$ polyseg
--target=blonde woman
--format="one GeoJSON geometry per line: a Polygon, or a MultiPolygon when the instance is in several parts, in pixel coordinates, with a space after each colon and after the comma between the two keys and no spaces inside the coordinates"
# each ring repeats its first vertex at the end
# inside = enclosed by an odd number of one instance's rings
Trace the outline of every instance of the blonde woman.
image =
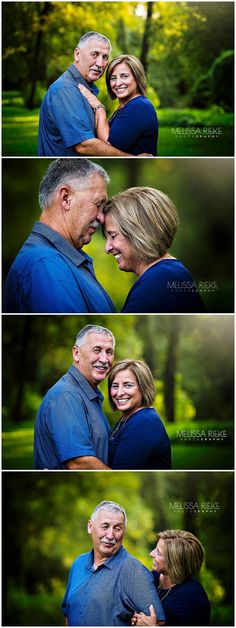
{"type": "MultiPolygon", "coordinates": [[[[207,594],[197,578],[201,568],[204,556],[203,546],[197,537],[192,534],[192,533],[180,530],[167,530],[157,535],[158,542],[155,548],[150,554],[153,559],[153,573],[159,595],[166,618],[166,625],[171,626],[206,626],[210,625],[210,606],[207,594]]],[[[150,616],[136,612],[132,619],[132,626],[146,626],[159,625],[153,607],[150,607],[150,616]]]]}
{"type": "Polygon", "coordinates": [[[121,417],[111,432],[109,439],[109,466],[113,469],[171,469],[171,453],[169,437],[161,420],[153,406],[155,391],[153,379],[150,369],[144,361],[134,360],[123,360],[116,363],[109,373],[108,384],[109,399],[112,409],[121,411],[121,417]]]}
{"type": "Polygon", "coordinates": [[[131,55],[119,55],[109,64],[106,74],[106,81],[108,93],[112,100],[117,98],[119,103],[118,107],[108,122],[105,109],[98,99],[84,85],[80,84],[78,86],[82,94],[88,101],[95,113],[95,121],[97,138],[131,155],[149,154],[155,156],[157,152],[158,128],[158,122],[156,112],[152,104],[146,96],[147,84],[144,69],[139,59],[131,55]]]}
{"type": "Polygon", "coordinates": [[[190,313],[204,312],[205,308],[192,275],[182,262],[171,254],[170,248],[179,224],[178,214],[175,206],[168,196],[159,190],[147,187],[135,187],[114,196],[109,200],[104,209],[105,217],[104,231],[106,239],[105,252],[113,255],[120,270],[135,273],[137,278],[128,295],[122,310],[125,313],[190,313]]]}

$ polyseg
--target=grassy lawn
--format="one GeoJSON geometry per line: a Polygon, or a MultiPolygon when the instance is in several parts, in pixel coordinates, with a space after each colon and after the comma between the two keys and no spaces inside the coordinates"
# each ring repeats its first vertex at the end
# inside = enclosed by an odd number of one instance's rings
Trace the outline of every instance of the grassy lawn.
{"type": "MultiPolygon", "coordinates": [[[[183,443],[175,442],[175,438],[176,426],[166,427],[172,442],[172,463],[173,469],[191,469],[195,470],[200,469],[233,469],[234,465],[233,450],[233,444],[197,443],[183,443]]],[[[8,431],[4,431],[2,440],[3,444],[3,452],[2,461],[3,469],[33,469],[33,424],[25,423],[20,426],[9,426],[8,431]]],[[[215,427],[208,422],[208,429],[215,427]]],[[[206,429],[204,421],[200,429],[206,429]]],[[[228,429],[227,423],[224,429],[228,429]]],[[[177,429],[181,429],[180,425],[177,429]]]]}
{"type": "Polygon", "coordinates": [[[3,432],[2,439],[2,465],[3,469],[33,469],[33,426],[27,427],[23,426],[15,428],[11,431],[3,432]]]}
{"type": "Polygon", "coordinates": [[[158,156],[181,156],[185,157],[192,156],[205,156],[234,156],[233,129],[230,127],[222,127],[222,135],[218,137],[210,137],[204,136],[200,137],[200,135],[194,136],[174,135],[174,127],[164,126],[162,128],[160,123],[158,149],[158,156]]]}
{"type": "MultiPolygon", "coordinates": [[[[230,156],[234,155],[233,132],[233,114],[221,114],[221,112],[194,110],[160,110],[158,114],[160,126],[158,150],[158,156],[230,156]],[[221,134],[218,136],[202,134],[198,126],[203,127],[221,127],[221,134]],[[191,130],[194,126],[198,128],[198,132],[191,130]],[[181,130],[176,132],[176,127],[181,130]],[[189,133],[185,134],[186,128],[189,133]]],[[[2,151],[4,156],[37,156],[37,140],[39,108],[30,111],[25,108],[19,91],[3,92],[2,133],[2,151]]]]}
{"type": "Polygon", "coordinates": [[[39,109],[35,109],[30,111],[26,109],[23,105],[22,99],[18,92],[3,92],[3,99],[2,122],[2,151],[4,156],[37,156],[37,139],[38,127],[39,109]]]}

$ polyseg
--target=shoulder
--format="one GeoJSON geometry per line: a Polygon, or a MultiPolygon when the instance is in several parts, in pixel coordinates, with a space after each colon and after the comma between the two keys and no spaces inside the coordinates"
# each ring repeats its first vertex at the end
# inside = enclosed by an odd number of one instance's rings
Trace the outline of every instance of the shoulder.
{"type": "Polygon", "coordinates": [[[87,552],[87,553],[80,554],[80,555],[76,557],[72,564],[71,568],[71,572],[74,574],[75,574],[80,571],[81,567],[83,567],[91,557],[91,552],[87,552]]]}
{"type": "Polygon", "coordinates": [[[44,398],[44,403],[48,403],[53,402],[58,398],[62,400],[61,397],[62,395],[66,395],[69,400],[70,397],[72,401],[74,397],[77,404],[82,401],[81,390],[78,382],[72,378],[70,378],[68,371],[49,389],[44,398]]]}
{"type": "Polygon", "coordinates": [[[160,418],[155,409],[156,408],[150,407],[144,407],[136,412],[133,416],[136,420],[137,422],[142,421],[144,420],[152,423],[160,420],[160,418]]]}
{"type": "Polygon", "coordinates": [[[207,595],[203,587],[199,581],[195,578],[191,578],[190,580],[187,580],[176,587],[175,591],[174,591],[177,598],[180,597],[184,599],[188,601],[190,605],[193,601],[195,604],[204,600],[206,601],[208,600],[207,595]]]}
{"type": "Polygon", "coordinates": [[[184,589],[190,593],[191,591],[197,594],[202,595],[206,595],[205,591],[201,583],[195,578],[191,578],[191,579],[184,582],[183,585],[182,585],[184,589]]]}
{"type": "Polygon", "coordinates": [[[37,268],[39,270],[45,261],[55,266],[55,272],[58,266],[65,264],[67,258],[63,254],[53,247],[45,245],[31,245],[26,242],[22,247],[18,254],[13,263],[13,268],[16,270],[27,270],[31,272],[37,268]]]}
{"type": "Polygon", "coordinates": [[[123,555],[122,570],[127,572],[129,575],[131,572],[135,572],[141,575],[147,576],[152,578],[151,574],[147,568],[135,557],[126,550],[125,549],[125,554],[123,555]]]}
{"type": "Polygon", "coordinates": [[[136,96],[138,97],[134,98],[127,103],[126,107],[132,109],[136,108],[140,110],[147,111],[147,112],[154,111],[155,113],[155,109],[154,107],[148,98],[144,96],[136,96]]]}

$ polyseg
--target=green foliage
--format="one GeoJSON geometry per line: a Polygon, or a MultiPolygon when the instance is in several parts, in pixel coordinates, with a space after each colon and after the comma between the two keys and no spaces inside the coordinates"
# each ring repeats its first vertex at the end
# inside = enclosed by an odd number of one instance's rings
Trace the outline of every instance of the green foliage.
{"type": "Polygon", "coordinates": [[[219,106],[214,105],[206,110],[190,108],[172,109],[165,108],[159,110],[158,114],[161,126],[171,126],[169,125],[178,126],[194,127],[198,126],[200,127],[207,126],[219,126],[232,127],[234,119],[233,114],[227,113],[219,106]]]}
{"type": "Polygon", "coordinates": [[[112,499],[123,505],[127,511],[128,523],[124,546],[151,570],[150,550],[156,545],[156,531],[167,529],[187,529],[199,537],[205,548],[206,562],[201,576],[201,580],[212,602],[214,614],[214,625],[233,625],[232,607],[234,593],[232,583],[233,565],[232,546],[233,524],[233,473],[183,473],[173,474],[161,472],[157,473],[111,473],[107,472],[71,473],[65,477],[65,473],[52,474],[46,472],[40,473],[3,474],[3,518],[4,534],[3,561],[5,592],[3,599],[3,625],[28,625],[57,626],[62,623],[60,608],[70,567],[75,557],[91,548],[91,538],[87,533],[87,521],[96,505],[103,499],[112,499]],[[200,504],[200,512],[191,513],[177,507],[187,500],[200,504]],[[202,506],[206,501],[219,504],[219,509],[205,513],[202,506]],[[222,621],[227,617],[227,624],[222,621]]]}
{"type": "MultiPolygon", "coordinates": [[[[214,106],[206,110],[188,108],[180,109],[159,109],[159,99],[153,88],[149,87],[148,94],[156,108],[160,126],[159,133],[158,152],[159,156],[177,155],[189,156],[233,155],[233,113],[227,113],[220,107],[214,106]],[[222,128],[222,132],[218,138],[196,136],[192,135],[187,137],[176,136],[173,129],[180,126],[189,127],[200,127],[217,126],[222,128]]],[[[18,91],[4,92],[3,103],[3,154],[7,156],[23,155],[28,156],[37,156],[37,142],[39,109],[28,111],[23,105],[23,100],[18,91]]],[[[118,107],[116,101],[109,101],[104,87],[100,93],[101,101],[105,102],[108,116],[118,107]]]]}
{"type": "Polygon", "coordinates": [[[210,72],[198,77],[194,85],[191,94],[190,92],[189,102],[192,106],[202,108],[204,109],[209,107],[212,103],[212,78],[210,72]]]}
{"type": "Polygon", "coordinates": [[[222,53],[214,62],[212,66],[212,84],[213,98],[214,102],[223,107],[229,111],[234,111],[234,95],[232,90],[232,86],[234,81],[234,51],[229,50],[222,53]]]}
{"type": "Polygon", "coordinates": [[[234,97],[232,89],[234,74],[234,51],[229,50],[223,52],[220,56],[215,59],[207,73],[198,77],[189,96],[189,104],[197,107],[208,108],[214,103],[223,109],[222,113],[224,114],[224,111],[233,112],[234,108],[234,97]]]}

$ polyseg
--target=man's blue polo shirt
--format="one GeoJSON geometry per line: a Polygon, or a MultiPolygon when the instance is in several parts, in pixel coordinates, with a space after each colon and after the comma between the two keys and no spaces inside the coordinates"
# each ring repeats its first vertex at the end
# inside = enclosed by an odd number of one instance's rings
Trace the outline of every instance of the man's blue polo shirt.
{"type": "Polygon", "coordinates": [[[94,94],[97,95],[99,90],[95,85],[88,84],[78,71],[73,63],[49,88],[42,102],[40,113],[38,140],[38,154],[44,156],[75,156],[74,146],[84,141],[95,137],[95,122],[93,109],[78,88],[78,83],[82,83],[86,87],[94,94]]]}
{"type": "Polygon", "coordinates": [[[36,469],[65,469],[64,461],[74,458],[85,456],[95,456],[106,465],[108,460],[108,439],[110,428],[107,420],[102,410],[103,395],[98,388],[94,389],[76,367],[72,365],[65,375],[49,390],[43,400],[38,412],[35,425],[34,442],[34,461],[36,469]]]}
{"type": "Polygon", "coordinates": [[[70,243],[54,230],[40,222],[36,222],[29,237],[23,245],[11,267],[6,282],[4,294],[4,311],[14,313],[32,312],[53,313],[82,313],[95,312],[106,313],[114,312],[114,306],[110,298],[96,278],[91,257],[87,255],[84,251],[75,249],[70,243]]]}
{"type": "Polygon", "coordinates": [[[144,612],[149,615],[149,605],[153,604],[159,620],[166,620],[154,583],[153,576],[140,562],[121,547],[119,551],[95,570],[93,566],[93,550],[89,553],[83,554],[74,561],[70,572],[66,591],[62,606],[62,612],[67,617],[69,626],[131,626],[131,618],[135,610],[144,612]]]}

